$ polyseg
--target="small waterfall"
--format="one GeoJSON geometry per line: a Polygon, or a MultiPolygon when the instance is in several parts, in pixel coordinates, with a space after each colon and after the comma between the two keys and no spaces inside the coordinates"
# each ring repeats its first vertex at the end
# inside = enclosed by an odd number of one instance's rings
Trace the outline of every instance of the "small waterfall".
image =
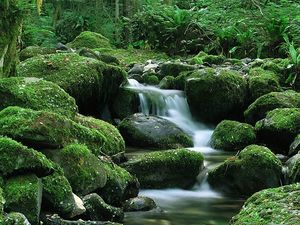
{"type": "Polygon", "coordinates": [[[191,114],[187,100],[183,91],[177,90],[166,90],[160,89],[154,86],[150,86],[141,84],[137,81],[133,79],[128,79],[129,84],[126,88],[133,90],[138,93],[140,101],[141,108],[141,112],[146,115],[156,115],[167,119],[175,124],[187,133],[193,137],[194,141],[194,147],[207,147],[212,133],[212,130],[209,129],[202,124],[194,120],[191,114]]]}

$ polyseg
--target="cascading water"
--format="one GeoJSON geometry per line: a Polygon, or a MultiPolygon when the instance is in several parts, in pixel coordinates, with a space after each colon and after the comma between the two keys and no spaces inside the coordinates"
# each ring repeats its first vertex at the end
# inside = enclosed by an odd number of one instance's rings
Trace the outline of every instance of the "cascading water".
{"type": "MultiPolygon", "coordinates": [[[[140,101],[140,111],[146,115],[154,115],[162,117],[174,123],[184,131],[193,137],[194,146],[191,150],[202,152],[205,156],[205,165],[207,169],[213,167],[219,162],[224,160],[228,155],[223,152],[217,151],[209,147],[209,143],[213,130],[194,120],[191,114],[187,100],[183,91],[175,90],[163,90],[154,86],[144,85],[133,79],[128,80],[129,85],[125,87],[138,93],[140,101]]],[[[162,190],[144,190],[139,194],[153,198],[158,204],[160,206],[170,211],[175,212],[176,215],[184,212],[190,207],[197,208],[211,216],[211,211],[215,211],[214,205],[219,204],[229,204],[229,200],[218,193],[210,189],[209,185],[206,181],[206,170],[201,174],[202,180],[191,190],[172,189],[162,190]]],[[[214,220],[210,218],[203,219],[203,222],[212,221],[212,223],[204,223],[207,224],[225,224],[228,222],[222,216],[217,213],[214,220]]],[[[147,224],[147,222],[133,219],[130,223],[134,225],[139,224],[147,224]]],[[[180,224],[190,224],[185,222],[180,224]]],[[[199,224],[205,224],[200,222],[199,224]]]]}

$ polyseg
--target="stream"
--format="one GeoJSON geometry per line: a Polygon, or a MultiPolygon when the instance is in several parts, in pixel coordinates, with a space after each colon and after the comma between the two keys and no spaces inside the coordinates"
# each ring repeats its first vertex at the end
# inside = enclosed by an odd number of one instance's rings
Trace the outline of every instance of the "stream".
{"type": "MultiPolygon", "coordinates": [[[[152,212],[127,213],[125,219],[125,224],[132,225],[151,225],[155,224],[160,225],[224,225],[228,224],[231,217],[239,212],[244,200],[230,196],[226,196],[211,189],[206,180],[208,170],[216,166],[233,154],[226,152],[209,148],[209,142],[213,129],[193,119],[184,92],[177,90],[166,90],[160,89],[154,86],[143,85],[133,79],[128,79],[129,84],[126,88],[130,89],[138,93],[140,101],[140,111],[146,115],[156,115],[164,118],[174,123],[187,133],[193,137],[194,147],[188,149],[200,152],[204,155],[205,160],[204,164],[205,168],[198,177],[198,181],[191,190],[174,189],[152,190],[141,190],[139,195],[149,197],[155,200],[161,210],[151,211],[152,212]]],[[[137,151],[131,150],[129,155],[141,154],[141,150],[137,151]]]]}

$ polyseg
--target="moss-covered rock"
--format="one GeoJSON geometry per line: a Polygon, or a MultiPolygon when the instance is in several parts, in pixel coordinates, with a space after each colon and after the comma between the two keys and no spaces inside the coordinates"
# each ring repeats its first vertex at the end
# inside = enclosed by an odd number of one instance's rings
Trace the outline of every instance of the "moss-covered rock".
{"type": "Polygon", "coordinates": [[[218,125],[214,131],[211,140],[211,144],[213,148],[228,151],[238,151],[251,144],[254,144],[256,140],[256,135],[254,127],[250,125],[245,123],[241,123],[236,121],[225,120],[218,124],[218,125]]]}
{"type": "Polygon", "coordinates": [[[51,150],[45,151],[46,156],[59,165],[63,169],[65,177],[67,178],[71,185],[74,193],[81,195],[85,195],[95,191],[100,188],[104,187],[106,183],[107,179],[107,175],[103,165],[102,164],[100,159],[99,159],[93,154],[90,151],[86,146],[78,144],[71,144],[60,150],[51,150]]]}
{"type": "Polygon", "coordinates": [[[153,199],[147,197],[141,196],[137,196],[139,197],[129,199],[124,203],[123,208],[125,212],[129,212],[144,211],[149,211],[154,209],[158,207],[157,206],[153,199]]]}
{"type": "Polygon", "coordinates": [[[7,214],[4,219],[3,221],[4,225],[30,225],[29,221],[28,220],[24,214],[16,212],[12,212],[8,214],[7,214]]]}
{"type": "Polygon", "coordinates": [[[160,67],[160,77],[161,79],[166,76],[170,76],[177,77],[181,72],[186,71],[191,71],[196,69],[196,67],[185,63],[177,62],[165,62],[167,63],[163,63],[160,67]]]}
{"type": "Polygon", "coordinates": [[[287,167],[286,182],[290,184],[300,182],[300,154],[297,154],[292,157],[286,162],[287,167]]]}
{"type": "Polygon", "coordinates": [[[264,95],[260,97],[248,107],[248,108],[244,113],[245,119],[248,123],[253,124],[254,124],[259,120],[263,119],[269,111],[272,111],[273,109],[280,108],[293,108],[300,107],[300,93],[298,93],[294,91],[286,91],[282,92],[274,92],[264,95]]]}
{"type": "Polygon", "coordinates": [[[39,110],[43,110],[55,112],[64,115],[68,117],[73,118],[78,110],[74,99],[71,97],[62,89],[57,85],[51,82],[46,81],[42,79],[30,77],[25,78],[17,77],[13,77],[7,78],[0,79],[0,110],[1,110],[9,106],[17,106],[39,110]]]}
{"type": "Polygon", "coordinates": [[[121,135],[116,127],[104,121],[91,117],[87,117],[77,114],[77,115],[74,120],[79,124],[86,127],[90,129],[98,132],[103,135],[104,139],[103,140],[103,144],[100,151],[108,155],[112,155],[124,152],[125,150],[125,143],[122,136],[121,135]]]}
{"type": "Polygon", "coordinates": [[[157,75],[158,74],[149,73],[147,73],[143,75],[142,80],[143,78],[143,83],[150,85],[158,85],[159,83],[159,79],[157,75]]]}
{"type": "Polygon", "coordinates": [[[106,105],[112,101],[117,93],[120,85],[126,80],[126,73],[121,68],[107,64],[95,59],[83,57],[73,53],[61,53],[57,54],[52,54],[30,58],[18,65],[18,76],[27,77],[34,77],[43,78],[48,81],[56,83],[75,99],[80,111],[84,114],[90,114],[100,116],[100,114],[104,109],[106,105]]]}
{"type": "Polygon", "coordinates": [[[249,89],[250,99],[252,102],[261,96],[267,94],[271,92],[278,92],[282,90],[280,86],[278,78],[275,73],[274,73],[270,71],[264,70],[261,68],[255,68],[250,70],[249,75],[249,82],[248,80],[249,89]]]}
{"type": "Polygon", "coordinates": [[[233,225],[263,225],[278,224],[293,225],[299,223],[299,217],[300,211],[299,207],[300,197],[299,193],[300,191],[300,183],[289,185],[282,187],[264,190],[256,193],[247,200],[239,214],[233,217],[230,224],[233,225]]]}
{"type": "Polygon", "coordinates": [[[267,114],[266,118],[261,120],[256,123],[255,127],[257,131],[257,136],[260,141],[274,148],[272,150],[282,154],[287,154],[289,149],[290,144],[292,143],[300,131],[300,108],[279,108],[271,111],[267,114]]]}
{"type": "Polygon", "coordinates": [[[179,128],[174,124],[167,120],[156,116],[146,116],[140,113],[137,113],[133,115],[126,118],[120,123],[118,127],[127,145],[138,147],[149,147],[163,149],[169,148],[192,147],[193,143],[192,139],[179,128]]]}
{"type": "Polygon", "coordinates": [[[223,163],[210,171],[209,170],[208,177],[208,181],[211,186],[215,189],[220,190],[225,192],[244,196],[248,196],[260,190],[267,188],[280,186],[281,182],[280,181],[282,166],[280,161],[271,151],[271,150],[265,147],[256,145],[250,145],[244,149],[236,156],[229,158],[223,163]]]}
{"type": "Polygon", "coordinates": [[[175,81],[175,78],[172,76],[167,76],[165,77],[160,81],[159,86],[161,89],[174,89],[175,83],[174,85],[175,81]]]}
{"type": "Polygon", "coordinates": [[[219,71],[210,68],[197,71],[191,74],[192,78],[189,78],[186,83],[186,91],[187,99],[193,114],[203,121],[215,123],[225,119],[233,118],[239,116],[243,110],[243,108],[247,91],[247,87],[246,80],[237,72],[223,69],[219,71]]]}
{"type": "Polygon", "coordinates": [[[297,136],[290,146],[289,150],[289,154],[287,155],[294,155],[298,153],[300,153],[300,134],[297,135],[297,136]]]}
{"type": "Polygon", "coordinates": [[[4,210],[5,198],[4,200],[2,185],[0,187],[0,222],[2,225],[3,221],[3,216],[4,210]]]}
{"type": "Polygon", "coordinates": [[[56,53],[56,49],[51,48],[47,48],[38,46],[30,46],[24,49],[19,53],[19,57],[20,61],[23,61],[29,58],[35,57],[35,56],[51,54],[56,53]]]}
{"type": "Polygon", "coordinates": [[[222,55],[210,55],[202,51],[200,52],[190,60],[190,63],[193,64],[202,64],[206,63],[211,65],[213,64],[217,65],[221,64],[225,61],[226,57],[222,55]]]}
{"type": "Polygon", "coordinates": [[[0,169],[0,174],[6,176],[14,174],[29,172],[34,173],[39,176],[45,176],[51,174],[53,171],[53,166],[51,162],[41,153],[32,149],[28,148],[25,146],[9,138],[3,137],[0,136],[0,162],[1,160],[0,169]]]}
{"type": "Polygon", "coordinates": [[[71,42],[67,44],[68,47],[77,49],[85,47],[86,48],[94,49],[97,48],[111,48],[111,46],[108,39],[102,35],[101,34],[89,31],[84,31],[71,42]]]}
{"type": "Polygon", "coordinates": [[[75,201],[73,195],[71,186],[64,174],[63,170],[57,165],[55,164],[55,172],[51,175],[42,178],[43,190],[43,204],[42,208],[46,210],[50,210],[59,214],[60,215],[66,216],[72,212],[74,210],[75,206],[75,201]]]}
{"type": "Polygon", "coordinates": [[[27,175],[17,176],[7,179],[4,189],[4,195],[6,200],[5,205],[5,211],[10,212],[18,212],[23,213],[32,225],[39,225],[39,219],[41,207],[42,197],[42,184],[40,179],[34,175],[27,175]]]}
{"type": "Polygon", "coordinates": [[[5,77],[12,75],[14,75],[15,71],[16,59],[17,59],[16,54],[16,49],[17,41],[20,31],[20,27],[23,20],[23,13],[20,6],[19,1],[15,0],[4,0],[0,2],[0,13],[1,11],[0,20],[0,31],[1,35],[0,42],[0,77],[4,76],[5,77]]]}
{"type": "Polygon", "coordinates": [[[114,140],[118,138],[109,136],[108,140],[103,134],[110,134],[111,127],[108,127],[109,131],[102,131],[101,133],[95,129],[90,129],[64,117],[54,113],[43,111],[35,111],[30,109],[26,109],[18,107],[8,107],[0,112],[0,125],[2,128],[0,131],[0,135],[5,135],[24,143],[29,146],[34,146],[35,148],[42,149],[46,148],[55,149],[61,148],[71,143],[79,143],[84,144],[97,156],[105,154],[109,155],[118,153],[123,150],[119,148],[111,149],[110,146],[122,146],[122,139],[118,139],[119,143],[112,143],[105,148],[103,146],[109,140],[114,140]],[[103,152],[108,148],[109,152],[103,152]]]}
{"type": "Polygon", "coordinates": [[[106,159],[102,159],[102,165],[103,165],[107,175],[107,181],[104,187],[97,191],[105,201],[109,204],[116,206],[120,206],[122,202],[130,198],[137,196],[139,191],[139,183],[137,179],[127,171],[110,161],[106,159]]]}
{"type": "Polygon", "coordinates": [[[98,194],[94,193],[88,195],[83,198],[84,205],[87,210],[86,213],[87,217],[89,220],[98,221],[107,221],[118,222],[122,222],[124,218],[124,213],[122,209],[111,206],[106,203],[105,202],[98,194]]]}
{"type": "Polygon", "coordinates": [[[142,188],[171,188],[175,187],[184,188],[190,187],[196,182],[196,178],[203,166],[203,155],[199,153],[185,149],[177,149],[175,150],[159,151],[147,153],[136,156],[125,163],[121,165],[131,173],[137,176],[142,188]]]}
{"type": "Polygon", "coordinates": [[[130,89],[120,88],[118,93],[116,97],[113,101],[110,111],[111,111],[113,117],[116,118],[123,119],[133,114],[138,112],[138,108],[140,103],[139,100],[138,94],[131,90],[130,89]]]}

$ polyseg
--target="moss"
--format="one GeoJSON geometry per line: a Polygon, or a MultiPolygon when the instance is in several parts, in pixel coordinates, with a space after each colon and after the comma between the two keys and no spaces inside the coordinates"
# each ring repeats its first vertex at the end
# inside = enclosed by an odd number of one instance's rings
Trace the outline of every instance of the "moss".
{"type": "Polygon", "coordinates": [[[256,193],[247,200],[239,214],[233,217],[231,221],[231,225],[249,225],[247,224],[260,225],[278,224],[293,225],[299,223],[299,215],[300,211],[299,207],[300,197],[299,193],[300,191],[300,183],[289,185],[282,187],[264,190],[256,193]]]}
{"type": "Polygon", "coordinates": [[[18,0],[13,0],[9,1],[5,0],[0,2],[0,9],[1,13],[0,18],[0,31],[1,35],[0,42],[0,77],[5,77],[9,76],[14,75],[15,71],[15,66],[17,57],[16,56],[16,51],[17,39],[19,35],[21,23],[23,18],[23,15],[21,9],[18,4],[18,0]]]}
{"type": "Polygon", "coordinates": [[[111,46],[108,39],[102,35],[101,34],[89,31],[84,31],[71,42],[67,44],[68,47],[78,49],[84,47],[92,49],[97,48],[111,48],[111,46]]]}
{"type": "Polygon", "coordinates": [[[288,183],[295,183],[300,182],[300,154],[298,153],[287,161],[287,167],[288,165],[287,173],[287,177],[288,183]]]}
{"type": "Polygon", "coordinates": [[[19,53],[19,57],[20,61],[23,61],[29,58],[35,57],[35,56],[51,54],[56,53],[56,50],[51,48],[47,48],[38,46],[30,46],[24,49],[19,53]]]}
{"type": "Polygon", "coordinates": [[[159,78],[154,74],[150,74],[152,73],[144,75],[143,76],[143,82],[149,85],[158,85],[159,83],[159,78]]]}
{"type": "Polygon", "coordinates": [[[176,89],[174,88],[175,84],[175,78],[172,76],[167,76],[165,77],[160,81],[159,86],[161,89],[176,89]]]}
{"type": "Polygon", "coordinates": [[[0,190],[0,222],[2,225],[3,219],[4,208],[5,200],[3,194],[3,190],[1,185],[0,190]]]}
{"type": "Polygon", "coordinates": [[[70,184],[66,177],[65,178],[64,173],[61,167],[60,168],[57,164],[53,164],[55,165],[55,171],[52,175],[42,178],[43,190],[43,207],[44,209],[53,211],[59,214],[60,215],[65,215],[70,214],[73,210],[75,206],[75,201],[73,195],[72,189],[70,184]]]}
{"type": "Polygon", "coordinates": [[[200,64],[207,63],[211,65],[213,64],[217,65],[222,64],[225,60],[226,59],[225,56],[221,55],[210,55],[206,53],[201,51],[195,56],[191,59],[190,63],[193,64],[200,64]]]}
{"type": "Polygon", "coordinates": [[[120,61],[115,57],[111,55],[105,54],[100,54],[98,55],[99,59],[100,60],[105,63],[115,65],[119,65],[120,63],[120,61]]]}
{"type": "Polygon", "coordinates": [[[118,91],[120,84],[126,80],[126,73],[118,67],[105,64],[99,60],[83,57],[73,53],[61,53],[59,54],[52,54],[34,57],[25,61],[18,66],[18,76],[43,78],[48,81],[54,82],[62,88],[75,99],[80,111],[85,114],[99,115],[107,104],[112,101],[118,91]]]}
{"type": "Polygon", "coordinates": [[[26,217],[21,213],[16,212],[12,212],[8,214],[7,214],[4,219],[4,224],[7,225],[16,225],[14,224],[21,225],[28,225],[30,224],[26,217]]]}
{"type": "Polygon", "coordinates": [[[277,92],[282,90],[279,83],[278,78],[274,72],[264,70],[261,68],[254,68],[256,69],[251,69],[249,73],[249,87],[250,97],[251,101],[253,101],[265,94],[267,94],[271,92],[277,92]]]}
{"type": "Polygon", "coordinates": [[[5,206],[5,211],[9,212],[13,211],[23,213],[32,225],[39,225],[39,218],[41,206],[42,194],[42,185],[40,179],[33,175],[25,175],[13,177],[7,180],[5,185],[4,192],[5,197],[6,201],[5,206]]]}
{"type": "Polygon", "coordinates": [[[36,174],[39,176],[45,176],[51,174],[53,171],[53,166],[51,162],[41,153],[27,147],[9,138],[3,137],[0,136],[0,153],[1,151],[0,158],[1,163],[0,166],[0,173],[5,176],[15,174],[27,172],[31,172],[36,174]]]}
{"type": "Polygon", "coordinates": [[[107,180],[107,175],[101,162],[96,156],[92,154],[88,148],[84,145],[78,144],[71,144],[60,150],[55,151],[51,150],[45,152],[48,158],[49,158],[61,166],[63,170],[66,177],[70,183],[74,192],[79,195],[85,195],[95,191],[105,185],[107,180]]]}
{"type": "Polygon", "coordinates": [[[177,77],[181,72],[186,71],[192,71],[196,69],[197,68],[191,65],[187,64],[186,64],[179,62],[169,62],[162,64],[160,67],[160,77],[161,79],[166,76],[170,76],[177,77]]]}
{"type": "Polygon", "coordinates": [[[9,106],[18,106],[26,108],[31,108],[37,110],[45,110],[55,112],[64,115],[68,117],[73,118],[78,110],[74,99],[68,95],[65,91],[55,84],[38,78],[22,78],[13,77],[7,78],[0,79],[0,99],[1,97],[0,110],[1,110],[9,106]]]}
{"type": "Polygon", "coordinates": [[[120,153],[125,151],[125,143],[123,138],[116,127],[104,121],[91,117],[87,117],[77,114],[76,118],[75,116],[75,121],[81,125],[98,132],[103,135],[104,138],[102,148],[101,146],[101,151],[105,153],[105,154],[112,155],[120,153]]]}
{"type": "Polygon", "coordinates": [[[184,188],[191,187],[195,183],[197,175],[200,173],[200,169],[202,168],[204,159],[202,154],[192,151],[185,149],[177,149],[175,150],[159,151],[147,153],[136,156],[125,163],[122,166],[132,174],[136,175],[140,183],[142,188],[175,188],[173,187],[184,188]]]}
{"type": "Polygon", "coordinates": [[[264,118],[268,112],[274,109],[279,108],[289,108],[300,107],[300,94],[296,92],[292,91],[286,91],[282,92],[273,92],[262,96],[252,103],[244,113],[245,118],[248,123],[254,124],[259,120],[264,118]]]}
{"type": "Polygon", "coordinates": [[[208,181],[211,186],[215,189],[223,191],[229,193],[236,194],[244,196],[248,196],[252,194],[257,191],[267,188],[280,186],[280,181],[282,165],[280,161],[271,151],[271,150],[265,147],[256,145],[250,145],[241,151],[238,155],[228,159],[223,163],[210,171],[209,170],[208,177],[208,181]]]}
{"type": "Polygon", "coordinates": [[[250,125],[245,123],[236,122],[236,121],[225,120],[218,124],[218,125],[214,131],[211,140],[211,144],[213,148],[219,149],[227,151],[238,151],[251,144],[254,144],[256,140],[256,134],[254,129],[255,128],[250,125]]]}
{"type": "Polygon", "coordinates": [[[98,192],[107,203],[112,205],[119,206],[121,205],[121,203],[130,198],[135,197],[138,195],[139,189],[139,184],[137,179],[127,171],[124,169],[106,159],[102,159],[102,163],[107,174],[107,181],[105,186],[98,191],[98,192]]]}
{"type": "Polygon", "coordinates": [[[290,145],[298,134],[300,130],[300,108],[279,108],[274,110],[273,110],[268,113],[265,119],[261,120],[256,123],[255,127],[257,131],[258,139],[262,142],[267,144],[273,148],[273,150],[282,154],[287,154],[290,145]]]}
{"type": "Polygon", "coordinates": [[[229,70],[221,69],[220,71],[212,69],[205,69],[192,73],[186,83],[186,87],[185,88],[188,102],[192,111],[193,115],[206,122],[216,123],[224,119],[230,119],[238,117],[242,114],[243,107],[247,91],[246,90],[246,81],[238,72],[229,70]]]}

